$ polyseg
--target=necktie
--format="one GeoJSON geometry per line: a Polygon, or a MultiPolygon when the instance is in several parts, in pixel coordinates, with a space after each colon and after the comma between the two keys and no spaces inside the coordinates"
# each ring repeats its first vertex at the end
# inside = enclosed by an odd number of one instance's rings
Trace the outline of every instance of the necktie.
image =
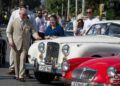
{"type": "Polygon", "coordinates": [[[21,24],[21,28],[23,31],[23,28],[25,23],[22,19],[21,24]]]}

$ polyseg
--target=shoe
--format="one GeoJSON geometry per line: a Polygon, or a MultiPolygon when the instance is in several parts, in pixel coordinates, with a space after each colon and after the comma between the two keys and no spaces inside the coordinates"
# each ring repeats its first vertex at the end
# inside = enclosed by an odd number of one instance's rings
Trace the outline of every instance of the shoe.
{"type": "Polygon", "coordinates": [[[54,79],[54,81],[59,81],[60,79],[60,78],[56,76],[54,79]]]}
{"type": "Polygon", "coordinates": [[[19,80],[19,77],[14,77],[14,79],[19,80]]]}
{"type": "Polygon", "coordinates": [[[10,75],[15,75],[15,70],[11,70],[7,73],[10,75]]]}
{"type": "Polygon", "coordinates": [[[25,78],[19,78],[19,81],[24,82],[25,82],[25,78]]]}

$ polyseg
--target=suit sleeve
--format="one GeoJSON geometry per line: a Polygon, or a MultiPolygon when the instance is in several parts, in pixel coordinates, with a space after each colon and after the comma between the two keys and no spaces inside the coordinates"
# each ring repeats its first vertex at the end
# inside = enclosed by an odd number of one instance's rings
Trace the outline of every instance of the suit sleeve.
{"type": "Polygon", "coordinates": [[[14,11],[10,17],[8,24],[6,29],[7,37],[9,37],[8,34],[9,36],[10,29],[12,26],[12,25],[14,18],[14,11]]]}
{"type": "Polygon", "coordinates": [[[8,40],[11,41],[14,39],[12,38],[13,32],[13,21],[11,22],[10,23],[7,27],[6,32],[8,40]]]}

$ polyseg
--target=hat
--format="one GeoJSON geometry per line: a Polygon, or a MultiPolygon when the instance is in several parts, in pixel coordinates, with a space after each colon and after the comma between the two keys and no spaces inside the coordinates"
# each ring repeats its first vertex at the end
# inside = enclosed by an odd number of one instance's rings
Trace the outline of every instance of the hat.
{"type": "Polygon", "coordinates": [[[80,13],[77,17],[77,20],[82,19],[83,19],[83,15],[81,14],[80,13]]]}

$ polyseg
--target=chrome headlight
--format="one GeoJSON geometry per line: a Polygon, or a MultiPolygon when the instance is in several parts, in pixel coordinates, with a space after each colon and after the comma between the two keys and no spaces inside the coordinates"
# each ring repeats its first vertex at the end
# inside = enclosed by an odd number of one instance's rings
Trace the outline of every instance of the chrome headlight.
{"type": "Polygon", "coordinates": [[[70,66],[71,65],[67,62],[63,62],[62,67],[62,71],[68,71],[70,66]]]}
{"type": "Polygon", "coordinates": [[[69,52],[70,48],[69,45],[64,45],[62,48],[62,53],[66,56],[70,55],[69,54],[69,52]]]}
{"type": "Polygon", "coordinates": [[[41,53],[44,53],[45,49],[45,45],[42,41],[40,44],[39,42],[38,49],[41,53]]]}
{"type": "Polygon", "coordinates": [[[113,78],[114,76],[115,78],[116,73],[116,69],[113,67],[109,67],[107,72],[109,77],[113,78]]]}

